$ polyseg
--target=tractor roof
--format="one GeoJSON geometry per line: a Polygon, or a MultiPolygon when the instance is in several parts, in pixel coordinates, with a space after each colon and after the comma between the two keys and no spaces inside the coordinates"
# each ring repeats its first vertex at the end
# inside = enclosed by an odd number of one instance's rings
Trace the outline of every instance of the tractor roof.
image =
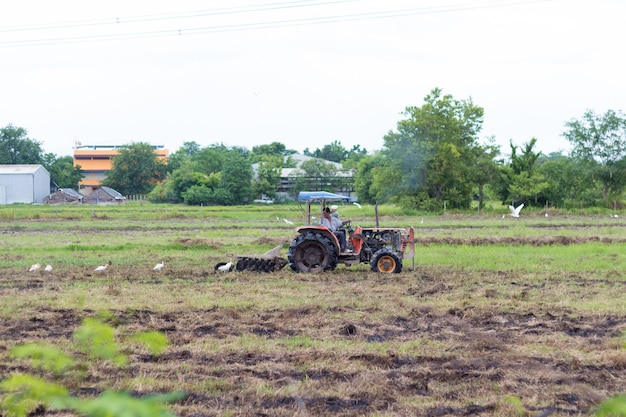
{"type": "Polygon", "coordinates": [[[350,198],[346,196],[332,193],[324,191],[301,191],[298,196],[298,200],[303,202],[307,201],[311,202],[316,201],[344,201],[349,202],[350,198]]]}

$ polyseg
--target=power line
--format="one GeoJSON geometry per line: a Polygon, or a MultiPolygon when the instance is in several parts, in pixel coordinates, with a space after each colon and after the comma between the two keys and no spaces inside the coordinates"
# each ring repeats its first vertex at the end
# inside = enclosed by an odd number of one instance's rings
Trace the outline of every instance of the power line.
{"type": "MultiPolygon", "coordinates": [[[[116,34],[86,35],[78,35],[7,41],[0,41],[0,46],[27,46],[104,41],[124,40],[157,37],[206,34],[212,33],[256,30],[353,21],[392,18],[429,14],[455,12],[550,2],[555,0],[494,0],[477,3],[446,5],[350,14],[293,19],[289,19],[247,23],[239,23],[224,25],[212,25],[206,26],[131,32],[116,34]]],[[[205,11],[195,15],[191,12],[177,15],[155,15],[130,18],[125,18],[124,23],[133,23],[175,19],[184,19],[229,13],[244,13],[256,11],[274,10],[278,8],[295,7],[304,7],[305,4],[267,8],[259,8],[252,10],[244,10],[237,8],[213,9],[213,12],[205,11]]],[[[98,23],[78,22],[62,26],[34,26],[24,30],[63,29],[85,26],[118,24],[113,22],[105,23],[103,21],[98,23]]],[[[340,0],[306,5],[336,4],[360,0],[340,0]]],[[[286,5],[294,2],[270,3],[264,6],[286,5]]],[[[9,30],[0,28],[0,32],[9,30]]]]}
{"type": "Polygon", "coordinates": [[[353,2],[363,0],[338,0],[322,2],[314,0],[295,1],[256,5],[220,8],[176,13],[145,15],[101,19],[48,24],[27,26],[0,27],[0,33],[5,32],[18,32],[37,31],[55,29],[65,29],[107,25],[116,25],[126,23],[138,23],[193,18],[234,14],[239,14],[255,12],[316,6],[332,5],[353,2]]]}

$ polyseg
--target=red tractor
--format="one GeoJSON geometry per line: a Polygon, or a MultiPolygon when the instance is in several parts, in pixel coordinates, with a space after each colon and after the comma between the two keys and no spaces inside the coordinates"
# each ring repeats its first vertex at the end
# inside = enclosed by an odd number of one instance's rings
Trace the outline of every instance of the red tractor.
{"type": "Polygon", "coordinates": [[[412,227],[406,228],[357,227],[353,230],[349,222],[346,226],[346,236],[350,252],[341,252],[339,240],[335,233],[326,227],[319,224],[311,224],[311,204],[320,204],[320,214],[329,202],[349,201],[348,197],[336,194],[320,191],[321,192],[299,192],[298,201],[306,203],[305,213],[306,225],[295,228],[299,235],[291,242],[288,253],[288,263],[294,272],[313,273],[334,270],[339,263],[349,266],[361,263],[370,264],[370,269],[375,272],[388,273],[399,273],[402,269],[402,262],[404,258],[414,258],[414,231],[412,227]]]}

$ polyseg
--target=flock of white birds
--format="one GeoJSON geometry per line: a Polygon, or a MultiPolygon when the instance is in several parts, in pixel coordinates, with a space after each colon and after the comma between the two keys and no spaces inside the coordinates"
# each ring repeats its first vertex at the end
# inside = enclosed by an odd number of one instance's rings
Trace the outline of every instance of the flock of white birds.
{"type": "MultiPolygon", "coordinates": [[[[98,266],[94,270],[94,272],[102,272],[106,270],[109,265],[111,265],[110,261],[106,263],[98,266]]],[[[30,266],[29,272],[34,272],[41,271],[41,264],[37,263],[30,266]]],[[[157,263],[153,268],[154,271],[161,271],[165,266],[163,261],[157,263]]],[[[47,264],[43,270],[50,273],[53,269],[52,265],[47,264]]]]}

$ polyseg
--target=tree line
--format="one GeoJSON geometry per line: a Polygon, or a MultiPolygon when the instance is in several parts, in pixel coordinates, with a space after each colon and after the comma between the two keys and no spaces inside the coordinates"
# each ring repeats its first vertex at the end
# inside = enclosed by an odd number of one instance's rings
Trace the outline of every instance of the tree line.
{"type": "MultiPolygon", "coordinates": [[[[304,154],[314,158],[302,163],[294,173],[294,196],[314,179],[320,184],[333,184],[339,170],[353,172],[353,186],[360,201],[367,203],[392,202],[408,208],[437,211],[446,203],[449,208],[468,209],[475,200],[481,208],[488,199],[500,201],[504,204],[549,205],[566,208],[612,205],[613,201],[620,200],[626,186],[626,117],[619,111],[610,110],[603,114],[586,111],[581,118],[566,121],[562,134],[573,146],[569,155],[558,152],[545,155],[536,150],[537,138],[531,138],[520,146],[510,142],[507,155],[496,145],[493,137],[479,141],[485,111],[470,99],[457,99],[436,87],[424,99],[422,106],[408,106],[396,127],[384,136],[382,149],[371,153],[357,145],[348,150],[337,140],[315,150],[304,149],[304,154]],[[342,163],[340,168],[328,161],[342,163]]],[[[298,153],[279,142],[256,146],[250,149],[218,143],[203,147],[195,142],[186,142],[165,161],[157,158],[150,144],[141,142],[125,145],[113,161],[113,168],[103,183],[126,195],[146,194],[151,201],[200,205],[223,205],[246,204],[261,196],[276,197],[283,169],[297,167],[293,155],[298,153]]],[[[63,157],[43,153],[40,143],[28,138],[24,129],[10,126],[0,129],[0,164],[38,163],[47,168],[56,184],[73,188],[81,178],[80,167],[73,166],[71,156],[63,157]]]]}

